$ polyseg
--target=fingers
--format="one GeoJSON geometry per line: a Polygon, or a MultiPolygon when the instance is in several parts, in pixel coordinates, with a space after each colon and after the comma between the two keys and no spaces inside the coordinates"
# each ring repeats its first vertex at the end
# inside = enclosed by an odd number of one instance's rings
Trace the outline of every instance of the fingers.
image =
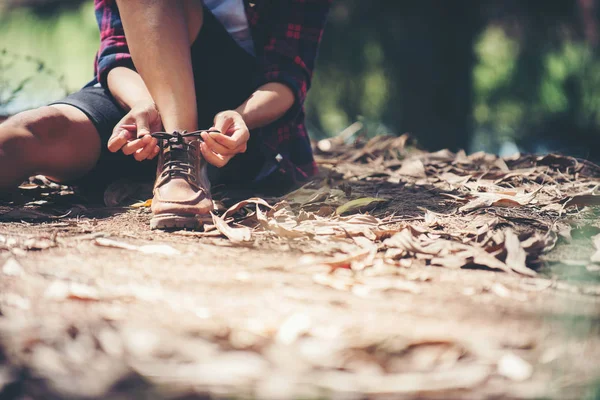
{"type": "Polygon", "coordinates": [[[150,136],[144,136],[144,138],[149,137],[151,138],[148,144],[147,144],[142,148],[137,150],[134,154],[134,158],[138,161],[142,161],[148,159],[153,158],[157,152],[158,148],[158,143],[156,139],[150,136]]]}
{"type": "Polygon", "coordinates": [[[160,151],[160,147],[158,146],[156,146],[151,154],[147,159],[150,160],[154,159],[159,153],[160,151]]]}
{"type": "MultiPolygon", "coordinates": [[[[205,142],[210,144],[215,143],[232,151],[236,154],[240,152],[244,152],[248,141],[250,137],[249,132],[247,128],[241,128],[236,130],[235,130],[231,136],[225,135],[221,133],[212,132],[210,133],[206,132],[202,134],[202,137],[205,142]],[[243,148],[243,151],[236,151],[242,148],[243,148]]],[[[214,148],[212,149],[215,151],[218,149],[214,148]]],[[[216,151],[220,153],[225,154],[219,151],[216,151]]]]}
{"type": "Polygon", "coordinates": [[[137,130],[137,137],[140,138],[147,135],[151,135],[150,127],[149,116],[147,111],[142,111],[134,115],[137,130]]]}
{"type": "Polygon", "coordinates": [[[233,126],[235,122],[234,116],[227,112],[216,114],[214,122],[214,128],[224,134],[227,134],[233,126]]]}
{"type": "Polygon", "coordinates": [[[204,141],[211,151],[217,154],[220,154],[224,156],[232,156],[238,153],[236,148],[231,148],[218,142],[211,134],[204,132],[201,136],[204,141]]]}
{"type": "Polygon", "coordinates": [[[131,140],[135,138],[135,133],[129,130],[122,129],[118,125],[115,132],[111,137],[108,142],[108,146],[109,151],[114,152],[118,151],[131,140]]]}
{"type": "Polygon", "coordinates": [[[148,135],[145,136],[141,138],[137,139],[135,139],[130,141],[122,147],[122,150],[125,155],[129,155],[133,154],[138,150],[143,149],[146,145],[150,144],[152,137],[148,135]]]}
{"type": "Polygon", "coordinates": [[[206,161],[215,166],[219,168],[223,167],[231,160],[232,156],[226,156],[219,154],[217,154],[210,150],[209,146],[205,143],[201,143],[200,148],[202,154],[206,160],[206,161]]]}

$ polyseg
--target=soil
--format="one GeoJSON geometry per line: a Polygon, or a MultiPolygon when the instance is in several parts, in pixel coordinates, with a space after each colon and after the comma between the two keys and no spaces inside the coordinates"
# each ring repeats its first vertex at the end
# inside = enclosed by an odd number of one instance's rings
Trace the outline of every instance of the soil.
{"type": "MultiPolygon", "coordinates": [[[[129,206],[149,198],[147,185],[123,195],[123,185],[110,188],[105,199],[121,205],[103,206],[39,177],[22,186],[20,197],[0,204],[0,399],[250,398],[291,399],[355,398],[460,399],[491,398],[540,399],[600,399],[600,267],[594,260],[594,236],[600,233],[594,187],[599,182],[593,164],[571,171],[543,158],[522,157],[506,160],[497,186],[532,193],[535,184],[547,187],[530,205],[520,200],[464,208],[471,200],[463,186],[475,181],[479,186],[495,169],[481,166],[499,163],[492,155],[484,162],[457,154],[415,153],[382,141],[351,145],[320,155],[321,176],[281,203],[282,198],[262,198],[279,212],[254,204],[223,218],[231,229],[210,226],[205,233],[149,231],[150,210],[144,205],[129,206]],[[468,255],[457,265],[454,250],[433,252],[427,250],[447,241],[448,246],[469,245],[465,252],[482,248],[501,264],[468,255]],[[387,200],[353,208],[339,218],[330,212],[349,200],[369,197],[387,200]],[[361,235],[348,228],[356,216],[373,219],[361,235]],[[468,227],[477,217],[490,222],[473,235],[468,227]],[[471,178],[463,182],[439,177],[448,172],[471,178]],[[415,244],[397,244],[403,231],[415,244]],[[526,247],[532,235],[539,235],[539,246],[526,247]],[[424,171],[413,172],[413,160],[421,160],[424,171]],[[536,170],[555,180],[540,183],[536,170]],[[511,254],[522,254],[523,270],[513,259],[511,254]],[[514,235],[519,252],[511,250],[514,235]]],[[[246,196],[222,191],[216,195],[227,207],[246,196]]]]}

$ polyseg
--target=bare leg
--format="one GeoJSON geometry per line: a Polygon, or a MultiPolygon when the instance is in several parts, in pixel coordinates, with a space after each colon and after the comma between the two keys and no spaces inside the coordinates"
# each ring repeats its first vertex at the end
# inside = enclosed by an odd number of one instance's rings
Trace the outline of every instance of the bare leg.
{"type": "Polygon", "coordinates": [[[58,181],[64,181],[80,177],[93,168],[99,158],[101,146],[100,138],[94,126],[84,113],[74,107],[67,105],[55,105],[28,111],[19,114],[0,124],[0,191],[12,190],[30,175],[41,174],[46,175],[58,181]]]}
{"type": "Polygon", "coordinates": [[[117,0],[131,54],[137,69],[154,100],[160,113],[166,131],[181,130],[198,130],[197,106],[190,49],[192,41],[200,29],[203,21],[202,4],[200,0],[117,0]]]}

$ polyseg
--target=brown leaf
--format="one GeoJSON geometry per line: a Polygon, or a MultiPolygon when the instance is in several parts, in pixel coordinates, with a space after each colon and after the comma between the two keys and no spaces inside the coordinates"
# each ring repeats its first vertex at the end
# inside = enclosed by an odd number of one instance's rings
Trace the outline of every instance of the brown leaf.
{"type": "Polygon", "coordinates": [[[210,214],[212,215],[213,222],[219,232],[220,232],[230,240],[235,243],[247,242],[251,240],[252,232],[250,228],[246,227],[233,228],[225,222],[225,220],[214,214],[210,214]]]}
{"type": "Polygon", "coordinates": [[[405,229],[390,238],[384,241],[384,245],[389,248],[397,248],[408,252],[425,254],[436,255],[439,253],[439,249],[429,249],[422,246],[414,237],[409,229],[405,229]]]}
{"type": "Polygon", "coordinates": [[[397,173],[398,175],[414,177],[415,178],[426,178],[426,174],[424,164],[420,159],[416,158],[412,158],[404,161],[401,168],[397,173]]]}
{"type": "Polygon", "coordinates": [[[313,281],[318,284],[332,288],[338,290],[345,291],[349,291],[353,286],[356,282],[354,278],[347,277],[343,276],[338,276],[330,274],[317,274],[313,276],[313,281]]]}
{"type": "Polygon", "coordinates": [[[506,265],[514,271],[527,276],[537,276],[536,272],[530,269],[526,265],[527,254],[521,245],[521,243],[517,235],[511,230],[509,229],[505,231],[505,245],[507,252],[507,256],[505,262],[506,265]]]}
{"type": "Polygon", "coordinates": [[[277,342],[286,345],[290,345],[297,341],[297,339],[308,332],[312,324],[310,318],[304,314],[294,314],[287,318],[281,325],[276,335],[277,342]]]}
{"type": "Polygon", "coordinates": [[[466,213],[482,208],[485,208],[493,206],[498,207],[519,207],[527,205],[531,203],[542,188],[542,187],[528,194],[520,193],[512,193],[508,192],[502,193],[477,192],[473,192],[470,194],[476,198],[458,210],[461,212],[466,213]]]}
{"type": "Polygon", "coordinates": [[[600,205],[600,194],[596,194],[596,188],[591,191],[578,195],[570,197],[561,201],[566,207],[572,207],[576,206],[580,207],[591,206],[596,206],[600,205]]]}
{"type": "Polygon", "coordinates": [[[19,262],[13,258],[9,258],[4,264],[2,268],[2,272],[4,275],[17,277],[22,276],[25,272],[23,268],[19,262]]]}
{"type": "Polygon", "coordinates": [[[320,264],[327,265],[335,269],[338,268],[352,268],[353,263],[362,262],[366,264],[372,264],[374,258],[377,251],[377,246],[369,241],[371,243],[371,247],[361,248],[350,254],[343,254],[334,258],[330,260],[325,260],[320,262],[320,264]]]}
{"type": "Polygon", "coordinates": [[[267,208],[271,209],[272,207],[264,200],[260,198],[252,198],[239,202],[231,207],[223,214],[222,218],[225,220],[233,215],[243,208],[250,204],[261,205],[267,208]]]}
{"type": "Polygon", "coordinates": [[[145,245],[139,246],[107,238],[96,238],[94,242],[95,245],[103,247],[115,248],[124,250],[135,251],[147,254],[160,255],[171,256],[181,254],[178,250],[170,246],[163,244],[159,244],[145,245]]]}
{"type": "Polygon", "coordinates": [[[290,229],[277,222],[274,218],[270,218],[262,212],[257,205],[256,212],[257,218],[262,228],[268,231],[270,231],[283,238],[293,239],[296,238],[306,237],[308,234],[307,232],[303,232],[290,229]]]}
{"type": "MultiPolygon", "coordinates": [[[[429,393],[448,394],[452,391],[473,389],[481,385],[488,379],[492,372],[489,366],[477,364],[459,366],[446,370],[438,370],[427,374],[421,373],[412,373],[390,374],[379,377],[370,382],[366,376],[360,381],[365,388],[364,392],[370,396],[387,395],[392,394],[397,397],[402,394],[421,395],[424,393],[429,393]]],[[[448,398],[448,396],[442,396],[442,398],[448,398]]]]}
{"type": "Polygon", "coordinates": [[[55,300],[68,300],[66,299],[85,301],[100,301],[100,296],[96,288],[86,285],[77,283],[60,281],[54,281],[47,289],[44,295],[47,298],[55,300]]]}
{"type": "Polygon", "coordinates": [[[487,253],[484,249],[474,248],[474,253],[473,262],[476,264],[488,267],[488,268],[493,269],[500,270],[505,272],[512,273],[512,269],[504,263],[491,254],[487,253]]]}
{"type": "Polygon", "coordinates": [[[445,172],[438,176],[438,178],[442,181],[443,181],[447,183],[452,187],[454,188],[458,188],[462,186],[468,182],[472,177],[472,175],[460,176],[450,172],[445,172]]]}
{"type": "Polygon", "coordinates": [[[507,378],[513,381],[521,382],[527,380],[532,376],[533,372],[533,367],[527,362],[521,358],[511,353],[508,353],[501,357],[498,363],[498,374],[507,378]]]}

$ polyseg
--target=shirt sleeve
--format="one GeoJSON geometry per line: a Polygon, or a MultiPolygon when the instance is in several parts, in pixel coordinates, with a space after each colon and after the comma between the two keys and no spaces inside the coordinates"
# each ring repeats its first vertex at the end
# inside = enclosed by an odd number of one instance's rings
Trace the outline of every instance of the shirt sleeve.
{"type": "Polygon", "coordinates": [[[103,87],[107,88],[107,78],[108,74],[112,69],[120,66],[135,69],[125,37],[124,31],[117,5],[115,0],[95,0],[95,13],[100,32],[100,48],[97,54],[96,59],[95,71],[97,80],[103,87]]]}
{"type": "Polygon", "coordinates": [[[280,0],[275,3],[277,8],[272,21],[264,21],[272,27],[266,38],[266,44],[263,54],[263,62],[264,72],[260,85],[270,82],[283,83],[291,88],[295,97],[295,102],[288,115],[293,118],[299,113],[303,106],[308,91],[310,87],[319,45],[321,41],[328,14],[332,4],[333,0],[280,0]]]}

